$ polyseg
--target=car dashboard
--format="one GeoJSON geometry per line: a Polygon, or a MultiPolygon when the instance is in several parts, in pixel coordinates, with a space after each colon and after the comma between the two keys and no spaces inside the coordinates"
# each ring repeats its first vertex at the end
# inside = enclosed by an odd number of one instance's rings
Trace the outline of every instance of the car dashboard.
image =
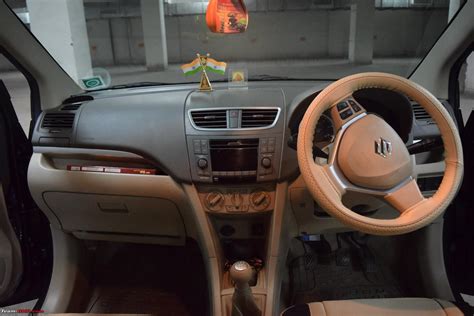
{"type": "MultiPolygon", "coordinates": [[[[299,123],[306,109],[319,91],[331,82],[279,81],[275,82],[252,82],[247,89],[229,89],[223,84],[217,84],[213,92],[200,92],[190,85],[136,88],[95,92],[71,97],[58,107],[44,112],[38,120],[33,135],[34,153],[29,172],[30,188],[36,200],[56,226],[84,238],[110,238],[112,232],[115,239],[152,240],[159,242],[182,243],[189,229],[183,219],[183,210],[193,211],[185,192],[180,186],[186,184],[194,186],[204,211],[216,214],[255,214],[273,211],[275,204],[277,183],[289,183],[288,194],[301,231],[319,232],[326,227],[339,226],[324,211],[314,206],[299,174],[295,146],[299,123]],[[331,225],[318,225],[317,214],[331,225]],[[154,215],[160,224],[153,221],[154,215]],[[127,221],[122,220],[127,213],[127,221]]],[[[424,114],[413,104],[415,115],[409,141],[439,134],[435,124],[426,120],[424,114]]],[[[329,148],[335,133],[333,124],[329,116],[323,116],[315,131],[314,145],[323,150],[329,148]]],[[[418,160],[423,174],[435,178],[443,174],[442,161],[431,161],[429,157],[419,156],[418,160]]]]}

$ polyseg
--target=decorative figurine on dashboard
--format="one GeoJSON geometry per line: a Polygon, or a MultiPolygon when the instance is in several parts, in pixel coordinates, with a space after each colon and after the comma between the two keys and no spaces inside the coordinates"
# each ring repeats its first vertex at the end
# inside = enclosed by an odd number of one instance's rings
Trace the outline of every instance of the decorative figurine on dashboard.
{"type": "Polygon", "coordinates": [[[201,75],[200,86],[199,91],[212,91],[212,87],[210,82],[206,71],[211,71],[223,75],[225,74],[226,66],[227,64],[224,62],[220,62],[214,59],[209,57],[210,55],[209,53],[204,56],[197,53],[197,58],[191,62],[187,64],[182,65],[181,68],[186,76],[195,74],[200,71],[202,71],[201,75]]]}

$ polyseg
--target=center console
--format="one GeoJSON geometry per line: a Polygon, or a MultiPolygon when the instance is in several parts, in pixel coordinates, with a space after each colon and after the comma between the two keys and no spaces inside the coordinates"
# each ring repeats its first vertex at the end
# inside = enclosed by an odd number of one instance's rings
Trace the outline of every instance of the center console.
{"type": "Polygon", "coordinates": [[[250,285],[258,309],[265,315],[267,290],[269,286],[266,263],[272,261],[270,252],[273,217],[279,198],[277,194],[277,184],[280,174],[285,128],[285,105],[282,90],[272,88],[253,90],[218,90],[210,92],[192,92],[187,98],[185,112],[187,148],[192,180],[198,197],[195,201],[204,212],[209,230],[212,237],[219,268],[214,273],[219,275],[219,288],[214,290],[220,291],[222,314],[229,315],[233,305],[234,285],[229,270],[232,265],[242,261],[261,262],[261,267],[251,266],[255,271],[255,278],[250,285]]]}

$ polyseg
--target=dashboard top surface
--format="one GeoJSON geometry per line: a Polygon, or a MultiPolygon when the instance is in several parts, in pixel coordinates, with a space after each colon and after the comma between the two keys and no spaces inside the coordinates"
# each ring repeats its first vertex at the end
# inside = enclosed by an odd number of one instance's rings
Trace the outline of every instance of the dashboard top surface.
{"type": "Polygon", "coordinates": [[[74,111],[63,110],[64,104],[44,112],[38,120],[33,135],[33,145],[38,146],[115,150],[133,153],[141,156],[152,162],[178,181],[192,182],[191,167],[188,155],[187,135],[203,135],[220,137],[255,136],[274,134],[281,136],[281,170],[278,181],[299,174],[295,150],[286,144],[299,124],[300,118],[316,94],[332,82],[328,81],[265,81],[263,82],[249,82],[248,89],[229,89],[226,83],[213,83],[214,92],[196,92],[196,84],[186,84],[99,91],[87,93],[93,100],[79,102],[80,106],[74,111]],[[187,112],[192,109],[217,108],[233,108],[273,107],[279,108],[281,112],[276,123],[272,128],[263,130],[230,130],[200,131],[192,126],[187,112]],[[50,112],[59,115],[69,115],[72,122],[71,127],[64,129],[45,128],[43,120],[50,112]]]}

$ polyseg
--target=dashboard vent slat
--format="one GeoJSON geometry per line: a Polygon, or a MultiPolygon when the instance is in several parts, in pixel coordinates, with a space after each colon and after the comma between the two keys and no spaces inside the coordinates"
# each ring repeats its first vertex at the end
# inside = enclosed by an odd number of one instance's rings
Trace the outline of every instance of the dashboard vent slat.
{"type": "Polygon", "coordinates": [[[278,109],[243,109],[242,112],[241,128],[251,128],[266,127],[270,126],[275,123],[278,113],[278,109]]]}
{"type": "Polygon", "coordinates": [[[227,110],[198,110],[191,112],[191,116],[192,120],[197,127],[204,128],[209,128],[213,129],[222,128],[227,128],[227,110]]]}
{"type": "Polygon", "coordinates": [[[77,103],[79,104],[68,104],[61,107],[61,111],[74,111],[78,110],[81,105],[81,103],[77,103]]]}
{"type": "Polygon", "coordinates": [[[412,106],[414,114],[416,120],[425,121],[433,121],[431,117],[421,105],[417,104],[412,104],[412,106]]]}
{"type": "Polygon", "coordinates": [[[46,113],[43,118],[41,126],[42,128],[61,129],[70,129],[72,128],[74,123],[75,115],[74,113],[46,113]]]}

